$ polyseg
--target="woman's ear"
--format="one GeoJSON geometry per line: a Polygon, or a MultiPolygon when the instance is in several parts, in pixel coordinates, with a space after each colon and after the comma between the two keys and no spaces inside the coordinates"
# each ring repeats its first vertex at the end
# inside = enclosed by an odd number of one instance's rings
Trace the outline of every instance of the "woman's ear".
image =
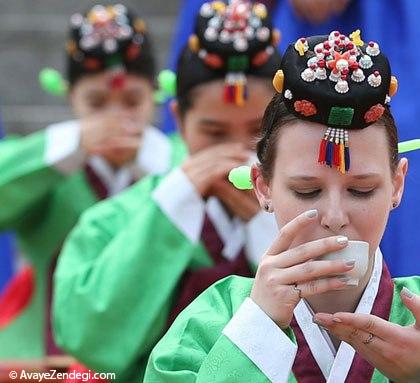
{"type": "Polygon", "coordinates": [[[408,158],[401,158],[394,173],[393,178],[393,185],[392,204],[393,208],[397,207],[400,203],[403,195],[404,189],[405,179],[408,169],[408,158]]]}
{"type": "Polygon", "coordinates": [[[169,106],[172,116],[176,124],[177,128],[177,129],[183,138],[184,138],[183,118],[180,113],[178,101],[174,99],[170,102],[169,106]]]}
{"type": "Polygon", "coordinates": [[[260,205],[263,209],[267,211],[271,210],[271,192],[270,188],[262,174],[260,167],[258,165],[254,164],[251,169],[251,178],[255,193],[260,205]]]}

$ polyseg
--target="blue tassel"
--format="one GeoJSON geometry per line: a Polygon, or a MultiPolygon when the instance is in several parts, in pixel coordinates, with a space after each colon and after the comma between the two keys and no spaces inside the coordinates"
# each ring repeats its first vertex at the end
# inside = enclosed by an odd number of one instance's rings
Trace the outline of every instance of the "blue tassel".
{"type": "Polygon", "coordinates": [[[350,168],[350,158],[349,147],[346,146],[345,149],[345,169],[347,172],[350,168]]]}
{"type": "Polygon", "coordinates": [[[331,167],[332,166],[333,154],[334,143],[329,140],[327,144],[326,155],[326,165],[327,165],[331,167]]]}

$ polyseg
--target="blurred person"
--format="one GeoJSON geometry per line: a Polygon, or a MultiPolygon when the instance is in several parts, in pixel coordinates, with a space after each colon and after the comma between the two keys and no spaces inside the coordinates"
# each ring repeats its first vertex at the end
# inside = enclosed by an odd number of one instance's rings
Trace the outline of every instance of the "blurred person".
{"type": "Polygon", "coordinates": [[[69,38],[66,44],[68,92],[68,99],[76,120],[58,123],[25,137],[13,138],[0,142],[0,229],[12,229],[16,232],[19,249],[25,256],[23,269],[10,283],[0,301],[0,359],[29,359],[62,353],[54,343],[51,333],[49,315],[52,275],[61,245],[83,211],[101,200],[117,194],[147,174],[167,172],[171,165],[172,147],[166,136],[150,124],[154,108],[153,96],[154,90],[155,61],[149,34],[144,21],[122,5],[96,5],[83,14],[77,13],[71,17],[69,38]]]}
{"type": "Polygon", "coordinates": [[[276,229],[273,217],[261,210],[254,195],[246,190],[236,190],[227,179],[228,171],[234,166],[247,163],[252,158],[256,139],[259,134],[263,109],[273,95],[271,79],[280,62],[280,55],[276,47],[280,35],[272,27],[267,8],[259,3],[236,1],[229,3],[215,1],[204,4],[197,13],[194,33],[179,58],[177,68],[176,99],[172,104],[172,111],[190,155],[167,175],[150,177],[136,184],[125,192],[88,210],[68,238],[60,254],[54,280],[53,318],[56,341],[65,350],[94,370],[116,372],[118,381],[138,381],[143,374],[150,351],[180,311],[193,299],[213,282],[229,274],[252,275],[263,251],[273,238],[276,229]]]}

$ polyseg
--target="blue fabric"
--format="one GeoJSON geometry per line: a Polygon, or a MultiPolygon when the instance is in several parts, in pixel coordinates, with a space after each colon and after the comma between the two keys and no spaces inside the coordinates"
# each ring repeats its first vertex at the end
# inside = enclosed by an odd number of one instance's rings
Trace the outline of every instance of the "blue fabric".
{"type": "MultiPolygon", "coordinates": [[[[393,74],[398,78],[399,84],[398,92],[391,102],[393,114],[397,123],[400,141],[420,137],[420,130],[417,126],[416,112],[420,110],[420,99],[413,93],[420,89],[420,73],[417,69],[417,64],[420,60],[420,41],[418,37],[418,16],[420,12],[420,2],[409,0],[375,0],[363,1],[353,0],[345,13],[320,26],[314,26],[296,19],[288,2],[284,0],[282,6],[278,7],[274,17],[275,24],[282,32],[282,41],[281,48],[285,48],[287,42],[291,42],[302,36],[325,34],[332,30],[337,29],[346,34],[350,33],[356,29],[362,29],[362,39],[378,41],[382,50],[390,59],[393,74]]],[[[415,223],[420,216],[420,150],[405,155],[409,160],[409,173],[406,180],[404,197],[401,206],[391,213],[388,225],[383,239],[381,243],[381,248],[393,276],[420,275],[420,231],[415,223]]]]}
{"type": "MultiPolygon", "coordinates": [[[[6,233],[2,233],[0,236],[0,294],[4,287],[10,279],[13,273],[13,238],[11,234],[6,233]]],[[[0,122],[0,140],[3,135],[3,128],[0,122]]]]}
{"type": "MultiPolygon", "coordinates": [[[[326,34],[335,29],[347,34],[357,29],[362,29],[362,39],[378,41],[382,50],[387,54],[392,65],[393,74],[397,76],[399,83],[399,91],[392,101],[392,110],[398,126],[401,141],[420,137],[420,131],[417,127],[416,112],[420,110],[420,99],[415,93],[420,87],[420,72],[417,68],[420,61],[420,43],[418,27],[418,16],[420,12],[420,2],[413,0],[353,0],[344,13],[319,26],[314,26],[295,17],[288,0],[278,0],[276,9],[273,13],[274,25],[282,31],[282,39],[279,50],[284,50],[287,44],[302,36],[326,34]]],[[[406,155],[409,160],[410,169],[406,181],[404,198],[400,207],[392,212],[381,246],[383,252],[393,276],[420,275],[420,232],[415,223],[420,214],[420,150],[406,155]]],[[[204,0],[183,0],[173,43],[169,67],[175,69],[177,57],[192,31],[195,14],[204,0]]],[[[165,131],[173,131],[175,127],[172,119],[165,107],[163,125],[165,131]]]]}

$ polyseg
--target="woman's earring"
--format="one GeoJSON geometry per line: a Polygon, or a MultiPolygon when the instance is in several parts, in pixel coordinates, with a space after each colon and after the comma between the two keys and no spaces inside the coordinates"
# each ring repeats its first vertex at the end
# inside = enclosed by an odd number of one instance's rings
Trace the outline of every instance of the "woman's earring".
{"type": "Polygon", "coordinates": [[[393,202],[392,207],[394,210],[398,205],[398,203],[397,202],[393,202]]]}
{"type": "Polygon", "coordinates": [[[265,202],[264,206],[264,210],[267,212],[272,213],[273,211],[273,210],[270,203],[269,202],[265,202]]]}

